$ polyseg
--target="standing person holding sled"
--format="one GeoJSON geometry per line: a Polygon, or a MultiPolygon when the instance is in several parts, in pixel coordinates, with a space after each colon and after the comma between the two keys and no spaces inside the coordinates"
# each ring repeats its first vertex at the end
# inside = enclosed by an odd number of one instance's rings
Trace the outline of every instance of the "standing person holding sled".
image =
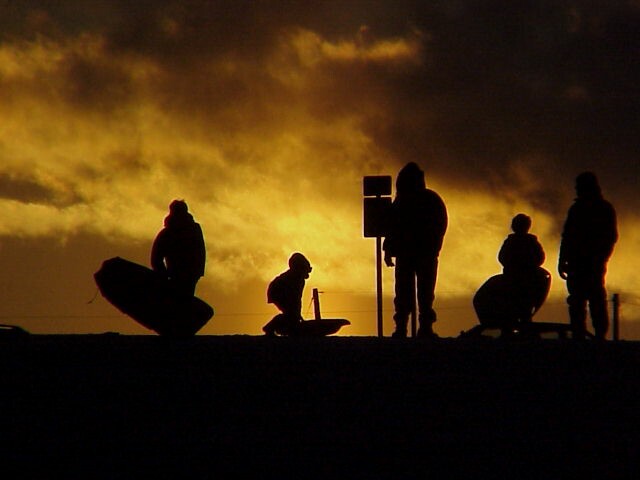
{"type": "Polygon", "coordinates": [[[199,224],[194,221],[193,216],[189,213],[187,204],[182,200],[174,200],[169,207],[169,214],[164,220],[164,228],[159,232],[154,241],[151,253],[151,263],[153,270],[168,278],[176,298],[185,300],[193,297],[198,279],[204,275],[206,256],[205,245],[202,230],[199,224]]]}
{"type": "Polygon", "coordinates": [[[440,196],[434,191],[426,188],[424,173],[416,163],[410,162],[401,169],[396,180],[396,196],[392,204],[389,233],[385,238],[383,246],[386,266],[395,266],[395,310],[394,319],[396,327],[393,337],[406,337],[408,318],[414,307],[416,294],[419,312],[419,337],[432,338],[438,337],[433,330],[433,325],[436,321],[436,314],[433,308],[439,253],[441,249],[448,222],[446,207],[440,196]]]}

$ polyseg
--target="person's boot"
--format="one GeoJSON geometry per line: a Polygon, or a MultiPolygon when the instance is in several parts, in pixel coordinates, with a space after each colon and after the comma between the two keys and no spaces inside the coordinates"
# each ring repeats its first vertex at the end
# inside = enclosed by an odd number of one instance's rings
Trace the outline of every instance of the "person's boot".
{"type": "Polygon", "coordinates": [[[399,320],[394,318],[395,323],[396,325],[395,330],[392,334],[393,339],[394,338],[406,338],[407,336],[407,320],[401,319],[399,320]]]}
{"type": "Polygon", "coordinates": [[[597,328],[595,330],[595,336],[596,340],[601,341],[605,341],[607,332],[605,329],[597,328]]]}
{"type": "Polygon", "coordinates": [[[275,328],[268,324],[264,326],[262,330],[267,337],[276,337],[275,328]]]}
{"type": "Polygon", "coordinates": [[[432,309],[423,313],[421,312],[418,319],[419,321],[419,328],[417,332],[417,337],[422,338],[435,339],[440,337],[436,334],[433,329],[433,325],[436,320],[436,312],[432,309]]]}
{"type": "Polygon", "coordinates": [[[407,331],[406,327],[402,328],[403,327],[396,326],[396,328],[392,335],[393,338],[406,338],[407,336],[407,331]]]}
{"type": "Polygon", "coordinates": [[[432,323],[428,323],[426,324],[421,324],[417,332],[417,337],[419,338],[436,339],[440,337],[433,331],[433,325],[432,323]]]}

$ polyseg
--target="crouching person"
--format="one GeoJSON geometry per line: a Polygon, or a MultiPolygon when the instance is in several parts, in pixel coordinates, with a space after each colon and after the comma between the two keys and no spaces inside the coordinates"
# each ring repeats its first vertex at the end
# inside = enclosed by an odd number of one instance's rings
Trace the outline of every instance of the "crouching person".
{"type": "Polygon", "coordinates": [[[276,277],[269,285],[267,291],[267,302],[275,305],[281,312],[262,328],[267,336],[283,335],[295,336],[298,332],[302,319],[302,295],[306,280],[312,270],[310,263],[301,253],[294,253],[289,260],[289,269],[276,277]]]}

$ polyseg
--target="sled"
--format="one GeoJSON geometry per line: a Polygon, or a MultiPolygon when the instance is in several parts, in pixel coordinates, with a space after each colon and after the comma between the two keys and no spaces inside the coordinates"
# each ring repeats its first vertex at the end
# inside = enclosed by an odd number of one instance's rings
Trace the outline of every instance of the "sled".
{"type": "MultiPolygon", "coordinates": [[[[473,299],[473,305],[481,325],[495,326],[499,327],[512,324],[517,321],[518,313],[514,300],[517,295],[514,291],[515,286],[508,282],[503,273],[491,277],[479,288],[473,299]]],[[[529,306],[533,316],[542,306],[548,295],[551,283],[551,274],[540,266],[535,272],[528,286],[529,294],[529,306]]]]}
{"type": "Polygon", "coordinates": [[[193,336],[210,320],[214,313],[214,309],[198,297],[192,297],[186,300],[177,299],[172,292],[170,282],[161,275],[146,267],[119,257],[114,257],[103,262],[101,268],[94,274],[94,278],[101,293],[111,304],[143,326],[163,336],[193,336]]]}
{"type": "Polygon", "coordinates": [[[349,321],[345,319],[320,319],[316,320],[307,320],[302,322],[299,331],[300,336],[314,337],[331,335],[337,333],[343,326],[350,325],[349,321]]]}
{"type": "MultiPolygon", "coordinates": [[[[274,333],[282,336],[297,337],[321,337],[331,335],[338,332],[344,325],[350,325],[349,321],[345,319],[314,319],[312,320],[303,320],[294,327],[286,327],[276,328],[274,333]]],[[[282,316],[282,314],[277,314],[272,320],[277,322],[278,318],[282,316]]]]}

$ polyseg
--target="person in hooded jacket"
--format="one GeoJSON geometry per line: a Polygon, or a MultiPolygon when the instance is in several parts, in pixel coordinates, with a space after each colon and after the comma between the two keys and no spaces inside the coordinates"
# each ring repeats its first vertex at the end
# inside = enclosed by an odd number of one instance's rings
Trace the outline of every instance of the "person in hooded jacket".
{"type": "Polygon", "coordinates": [[[292,254],[288,261],[289,269],[279,275],[270,282],[267,291],[267,302],[275,305],[281,312],[262,328],[266,336],[275,336],[276,333],[286,335],[295,335],[300,324],[303,320],[301,312],[302,308],[302,296],[306,280],[312,270],[311,264],[303,254],[297,252],[292,254]]]}
{"type": "Polygon", "coordinates": [[[199,224],[194,221],[193,216],[189,213],[187,204],[182,200],[174,200],[169,206],[169,214],[164,220],[164,228],[159,232],[154,241],[151,252],[151,265],[154,270],[167,278],[170,282],[176,295],[180,298],[187,299],[194,295],[197,282],[204,275],[206,256],[205,245],[202,230],[199,224]]]}
{"type": "Polygon", "coordinates": [[[436,320],[436,313],[433,308],[439,255],[448,223],[448,217],[444,202],[436,192],[426,188],[424,173],[416,163],[410,162],[401,169],[396,180],[396,196],[392,203],[388,231],[383,244],[385,264],[391,267],[395,266],[395,282],[394,315],[395,327],[394,337],[406,337],[408,318],[414,307],[417,292],[419,328],[418,337],[437,337],[432,328],[436,320]]]}
{"type": "Polygon", "coordinates": [[[558,270],[559,274],[566,282],[569,295],[567,299],[571,324],[576,338],[584,338],[586,327],[587,303],[596,339],[604,340],[608,331],[609,323],[605,284],[606,267],[618,238],[616,214],[613,205],[603,198],[596,175],[591,172],[584,172],[576,177],[575,186],[577,197],[569,210],[563,229],[559,255],[558,270]]]}

